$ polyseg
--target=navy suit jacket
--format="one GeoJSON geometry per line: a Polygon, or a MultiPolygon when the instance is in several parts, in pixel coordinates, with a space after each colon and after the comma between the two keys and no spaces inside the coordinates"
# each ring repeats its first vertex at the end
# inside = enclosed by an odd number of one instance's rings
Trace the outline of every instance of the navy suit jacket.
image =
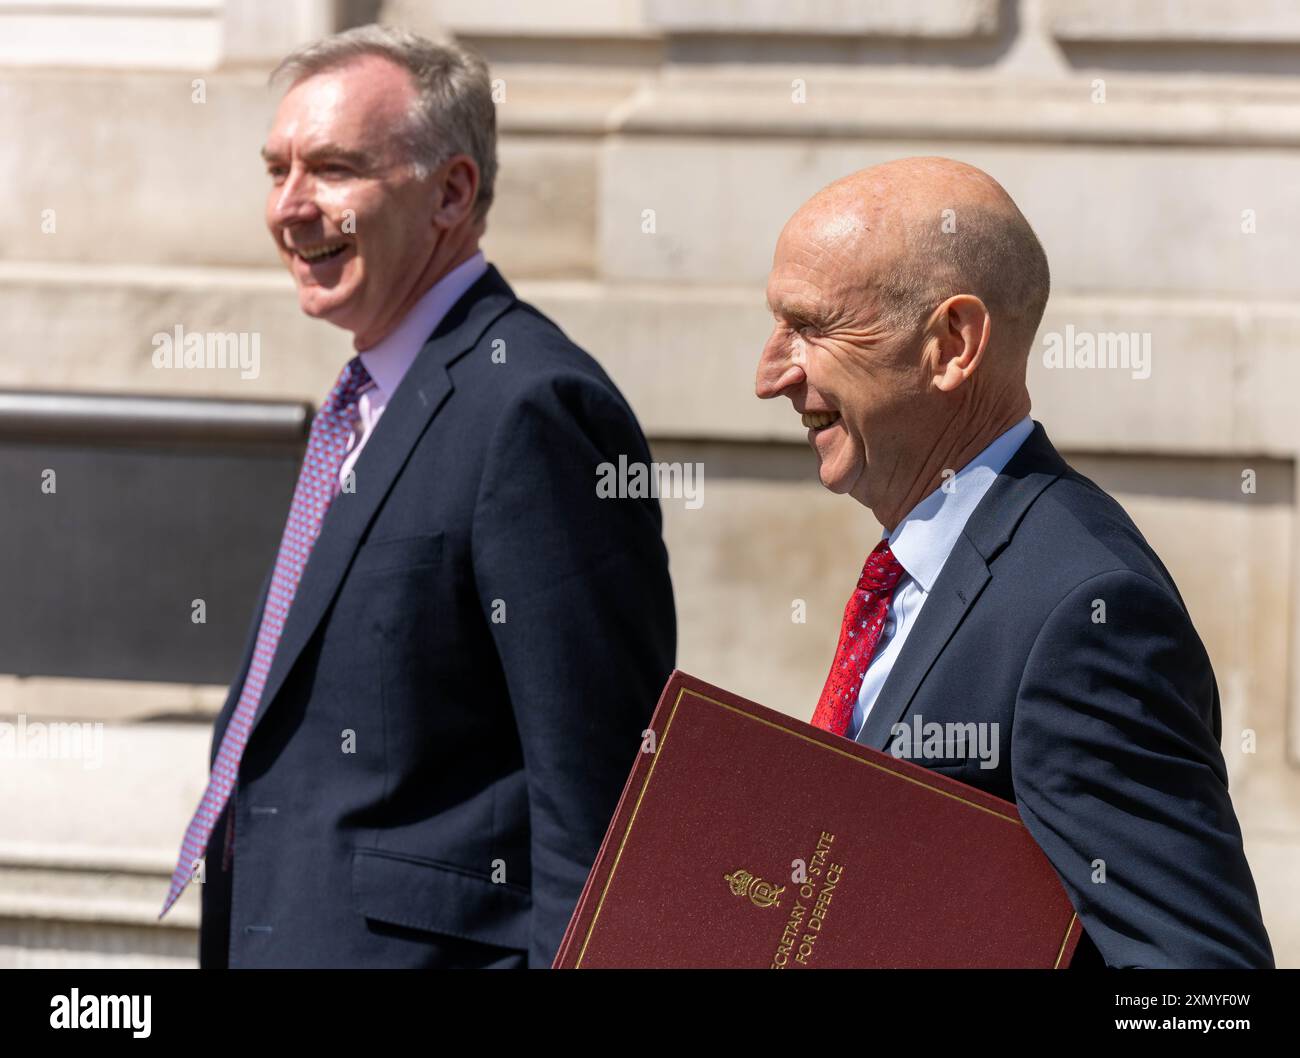
{"type": "Polygon", "coordinates": [[[945,759],[916,758],[916,762],[1016,803],[1026,827],[1054,865],[1086,931],[1074,964],[1125,967],[1271,967],[1273,958],[1228,790],[1217,688],[1211,664],[1171,576],[1118,503],[1066,463],[1038,423],[972,513],[858,736],[861,743],[888,751],[896,724],[996,724],[997,768],[984,768],[968,740],[963,757],[956,737],[947,742],[945,759]]]}
{"type": "MultiPolygon", "coordinates": [[[[355,492],[335,497],[296,593],[240,766],[237,791],[209,842],[202,895],[201,966],[549,966],[606,829],[659,692],[674,666],[676,632],[673,598],[657,500],[597,498],[597,466],[651,459],[633,412],[600,367],[490,269],[444,318],[402,381],[355,465],[355,492]]],[[[240,693],[241,673],[215,725],[213,760],[240,693]]],[[[243,661],[246,674],[256,618],[243,661]]]]}

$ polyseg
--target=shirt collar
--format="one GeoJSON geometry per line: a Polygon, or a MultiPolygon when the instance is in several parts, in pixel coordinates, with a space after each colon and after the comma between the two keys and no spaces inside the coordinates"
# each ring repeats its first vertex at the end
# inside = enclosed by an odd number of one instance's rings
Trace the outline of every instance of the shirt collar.
{"type": "Polygon", "coordinates": [[[427,340],[453,306],[488,269],[483,252],[479,251],[444,275],[426,291],[392,332],[372,347],[359,353],[363,365],[386,399],[390,399],[427,340]]]}
{"type": "Polygon", "coordinates": [[[1027,416],[994,440],[945,484],[936,489],[912,509],[887,536],[890,549],[908,574],[917,581],[927,594],[931,591],[969,517],[1003,468],[1033,430],[1032,418],[1027,416]]]}

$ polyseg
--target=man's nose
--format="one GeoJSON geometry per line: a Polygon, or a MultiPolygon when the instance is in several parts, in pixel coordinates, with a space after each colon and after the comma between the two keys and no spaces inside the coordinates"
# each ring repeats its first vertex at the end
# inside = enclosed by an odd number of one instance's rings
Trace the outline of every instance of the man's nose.
{"type": "Polygon", "coordinates": [[[313,183],[307,175],[296,169],[291,171],[276,192],[272,208],[272,219],[278,224],[285,225],[314,219],[321,214],[314,200],[313,183]]]}
{"type": "Polygon", "coordinates": [[[761,399],[768,399],[778,396],[787,389],[804,381],[806,377],[801,359],[790,347],[789,343],[778,339],[776,331],[766,344],[760,357],[756,378],[755,393],[761,399]]]}

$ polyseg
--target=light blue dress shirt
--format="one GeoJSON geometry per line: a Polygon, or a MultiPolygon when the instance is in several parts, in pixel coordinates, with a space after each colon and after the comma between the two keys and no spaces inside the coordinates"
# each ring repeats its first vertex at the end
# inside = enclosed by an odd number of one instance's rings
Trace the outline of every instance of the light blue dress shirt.
{"type": "Polygon", "coordinates": [[[851,718],[848,737],[857,738],[921,610],[968,519],[997,476],[1033,430],[1033,420],[1028,416],[999,436],[947,482],[935,490],[913,508],[885,538],[904,571],[888,607],[882,635],[867,670],[851,718]]]}

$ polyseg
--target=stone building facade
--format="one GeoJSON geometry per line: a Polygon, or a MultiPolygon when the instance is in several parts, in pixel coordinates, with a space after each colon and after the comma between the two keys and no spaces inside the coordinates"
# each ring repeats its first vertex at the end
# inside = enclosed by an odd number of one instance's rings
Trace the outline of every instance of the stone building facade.
{"type": "MultiPolygon", "coordinates": [[[[809,716],[829,663],[847,590],[880,529],[862,507],[821,490],[796,415],[753,396],[753,370],[768,329],[763,286],[776,234],[794,208],[832,178],[904,154],[947,154],[985,168],[1007,187],[1041,236],[1053,269],[1053,294],[1030,367],[1034,414],[1073,463],[1119,498],[1173,572],[1212,656],[1222,697],[1225,760],[1279,965],[1300,966],[1300,649],[1297,487],[1300,279],[1293,252],[1300,232],[1300,10],[1266,1],[1144,0],[614,0],[367,2],[216,0],[0,3],[0,183],[6,190],[0,237],[1,388],[318,400],[351,352],[347,334],[301,317],[261,224],[264,177],[257,153],[275,104],[265,73],[293,45],[374,18],[460,39],[485,53],[497,78],[502,165],[486,248],[508,279],[604,363],[635,408],[660,460],[704,467],[704,502],[663,501],[680,621],[679,667],[777,708],[809,716]],[[263,349],[259,376],[156,370],[149,336],[181,324],[188,330],[257,331],[263,349]],[[1050,353],[1087,335],[1111,348],[1114,367],[1056,366],[1050,353]]],[[[103,766],[17,759],[0,769],[0,965],[193,965],[198,901],[191,889],[162,927],[154,922],[182,830],[203,789],[211,719],[224,695],[219,685],[111,681],[35,674],[0,676],[0,720],[102,722],[103,766]]]]}

